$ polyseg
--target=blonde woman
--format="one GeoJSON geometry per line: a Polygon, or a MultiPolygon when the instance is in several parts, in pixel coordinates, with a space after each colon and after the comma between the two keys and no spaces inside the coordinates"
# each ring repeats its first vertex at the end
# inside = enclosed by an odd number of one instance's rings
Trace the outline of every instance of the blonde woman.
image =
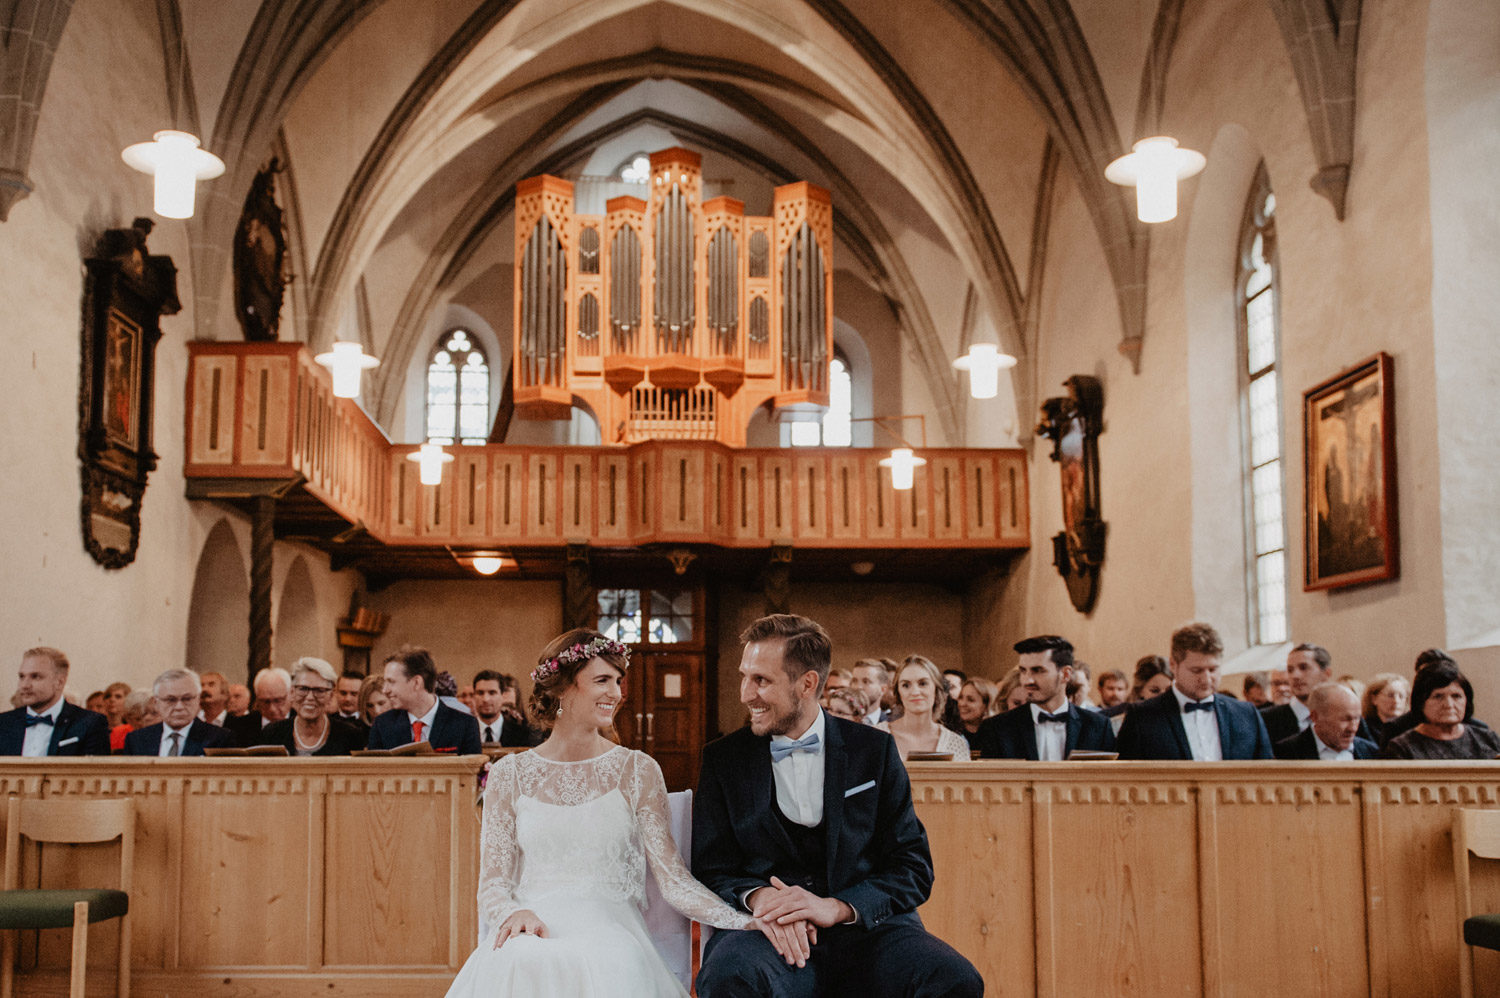
{"type": "Polygon", "coordinates": [[[951,753],[955,760],[969,761],[971,757],[968,743],[963,736],[952,731],[941,724],[947,697],[942,674],[934,663],[922,656],[912,655],[905,660],[896,674],[896,703],[891,721],[878,723],[877,727],[890,732],[896,742],[901,759],[905,761],[912,753],[951,753]]]}

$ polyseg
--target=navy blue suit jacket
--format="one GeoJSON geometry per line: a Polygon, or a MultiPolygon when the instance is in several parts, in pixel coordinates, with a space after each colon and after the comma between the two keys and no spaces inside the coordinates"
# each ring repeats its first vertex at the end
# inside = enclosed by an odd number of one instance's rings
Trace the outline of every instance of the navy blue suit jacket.
{"type": "MultiPolygon", "coordinates": [[[[1030,704],[1025,704],[985,720],[979,727],[975,744],[984,759],[1038,759],[1035,727],[1030,704]]],[[[1070,703],[1066,705],[1067,714],[1064,759],[1075,749],[1105,751],[1112,751],[1116,748],[1113,728],[1108,718],[1099,712],[1081,709],[1070,703]]]]}
{"type": "MultiPolygon", "coordinates": [[[[1320,759],[1313,729],[1310,727],[1297,734],[1275,743],[1273,747],[1276,758],[1283,761],[1316,760],[1320,759]]],[[[1374,742],[1362,737],[1356,736],[1350,747],[1355,760],[1369,760],[1377,757],[1379,748],[1374,742]]]]}
{"type": "MultiPolygon", "coordinates": [[[[1191,750],[1182,720],[1182,712],[1172,688],[1157,697],[1135,704],[1127,713],[1117,739],[1117,746],[1121,759],[1156,760],[1192,760],[1191,750]]],[[[1270,740],[1260,714],[1251,704],[1217,695],[1214,700],[1223,760],[1273,759],[1270,740]]]]}
{"type": "MultiPolygon", "coordinates": [[[[110,748],[108,721],[103,715],[64,702],[52,731],[47,755],[56,756],[110,755],[110,748]]],[[[0,755],[19,756],[23,753],[26,726],[25,719],[27,708],[23,707],[0,713],[0,755]]]]}
{"type": "MultiPolygon", "coordinates": [[[[933,881],[933,866],[925,832],[914,811],[909,780],[892,737],[879,730],[825,714],[824,803],[828,887],[830,895],[847,903],[857,912],[860,926],[873,927],[892,917],[917,919],[915,909],[928,899],[933,881]]],[[[692,873],[702,882],[739,911],[741,894],[799,866],[793,842],[776,815],[768,736],[755,736],[747,726],[705,746],[693,810],[692,873]]]]}
{"type": "MultiPolygon", "coordinates": [[[[234,747],[234,738],[223,729],[196,718],[189,728],[180,754],[185,757],[194,756],[203,757],[205,748],[234,747]]],[[[123,756],[159,756],[165,726],[163,722],[158,723],[132,731],[126,735],[123,756]]]]}
{"type": "MultiPolygon", "coordinates": [[[[436,752],[452,752],[462,755],[483,753],[477,718],[454,709],[439,701],[436,715],[426,739],[436,752]]],[[[394,708],[376,717],[370,729],[367,747],[371,749],[393,749],[412,742],[411,723],[407,710],[394,708]]]]}

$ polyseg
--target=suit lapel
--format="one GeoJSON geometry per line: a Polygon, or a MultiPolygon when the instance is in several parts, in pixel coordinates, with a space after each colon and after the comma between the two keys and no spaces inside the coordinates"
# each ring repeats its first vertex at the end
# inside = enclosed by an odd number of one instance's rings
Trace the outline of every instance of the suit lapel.
{"type": "Polygon", "coordinates": [[[1020,708],[1021,714],[1020,734],[1023,743],[1024,757],[1029,760],[1035,761],[1039,760],[1039,748],[1036,735],[1036,724],[1035,717],[1030,705],[1028,704],[1020,708]]]}
{"type": "Polygon", "coordinates": [[[769,747],[769,736],[754,738],[749,761],[751,804],[755,812],[762,816],[761,825],[787,856],[795,856],[796,849],[777,814],[778,806],[776,799],[769,747]]]}
{"type": "Polygon", "coordinates": [[[1233,718],[1226,699],[1215,695],[1214,700],[1215,708],[1214,713],[1219,733],[1221,758],[1230,760],[1233,741],[1233,718]]]}
{"type": "Polygon", "coordinates": [[[1078,707],[1070,703],[1066,706],[1067,714],[1067,720],[1065,726],[1065,743],[1062,755],[1063,760],[1066,760],[1076,747],[1078,743],[1081,720],[1078,707]]]}
{"type": "Polygon", "coordinates": [[[0,728],[0,754],[19,756],[23,753],[25,729],[24,721],[25,711],[24,707],[18,710],[6,713],[3,717],[3,728],[0,728]]]}
{"type": "Polygon", "coordinates": [[[1190,742],[1187,737],[1183,720],[1181,706],[1177,700],[1176,695],[1169,689],[1162,697],[1161,709],[1168,714],[1170,728],[1174,735],[1181,758],[1188,760],[1193,760],[1190,742]]]}
{"type": "Polygon", "coordinates": [[[822,756],[824,767],[824,802],[823,817],[825,828],[825,848],[827,864],[826,874],[830,885],[838,882],[834,876],[836,866],[840,835],[843,825],[844,791],[847,783],[846,774],[846,761],[842,734],[835,719],[824,716],[825,734],[822,756]]]}
{"type": "Polygon", "coordinates": [[[181,755],[186,756],[203,754],[202,745],[202,733],[201,726],[205,723],[195,719],[190,725],[186,733],[181,755]]]}
{"type": "Polygon", "coordinates": [[[57,755],[59,744],[65,737],[68,729],[73,719],[69,710],[70,704],[64,703],[53,726],[53,730],[49,744],[48,755],[57,755]]]}

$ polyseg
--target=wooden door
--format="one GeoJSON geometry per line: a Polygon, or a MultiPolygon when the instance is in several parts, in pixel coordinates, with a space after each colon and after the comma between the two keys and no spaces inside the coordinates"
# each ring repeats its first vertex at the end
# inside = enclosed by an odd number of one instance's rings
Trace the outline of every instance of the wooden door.
{"type": "Polygon", "coordinates": [[[641,748],[653,757],[661,767],[669,790],[674,791],[695,787],[703,738],[703,687],[704,657],[701,653],[652,651],[642,654],[641,699],[643,727],[638,733],[642,738],[641,748]]]}

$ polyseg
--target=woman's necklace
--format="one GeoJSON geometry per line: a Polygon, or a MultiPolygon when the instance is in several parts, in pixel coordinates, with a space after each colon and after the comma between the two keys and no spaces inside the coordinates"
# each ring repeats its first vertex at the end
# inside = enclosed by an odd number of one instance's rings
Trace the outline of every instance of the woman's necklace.
{"type": "Polygon", "coordinates": [[[321,720],[320,730],[316,739],[311,742],[305,742],[302,738],[298,729],[300,721],[294,723],[293,730],[295,746],[300,750],[313,751],[325,744],[328,731],[329,720],[324,716],[321,720]]]}

